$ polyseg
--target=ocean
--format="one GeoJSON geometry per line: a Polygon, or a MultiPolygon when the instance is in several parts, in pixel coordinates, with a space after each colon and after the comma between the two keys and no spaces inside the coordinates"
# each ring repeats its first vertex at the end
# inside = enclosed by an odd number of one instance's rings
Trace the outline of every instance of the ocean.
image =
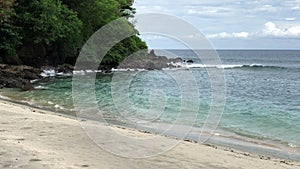
{"type": "MultiPolygon", "coordinates": [[[[218,50],[217,52],[223,65],[204,65],[196,56],[194,52],[189,50],[168,50],[173,54],[187,60],[193,60],[194,63],[184,65],[185,68],[147,71],[139,70],[131,78],[125,94],[115,86],[123,86],[122,79],[115,79],[117,74],[121,75],[130,71],[120,71],[119,73],[105,74],[98,73],[95,82],[95,94],[99,110],[103,113],[103,117],[107,122],[133,126],[145,123],[176,125],[181,126],[193,126],[193,132],[188,137],[196,139],[197,130],[202,131],[202,127],[206,124],[212,105],[213,92],[208,69],[222,69],[225,76],[226,98],[223,112],[218,112],[221,120],[213,123],[217,128],[211,141],[226,146],[233,146],[248,150],[267,152],[293,159],[300,158],[300,51],[294,50],[218,50]],[[191,91],[192,97],[198,96],[197,105],[188,105],[183,107],[185,99],[190,99],[182,95],[183,89],[177,78],[173,77],[176,73],[180,74],[179,80],[183,82],[184,87],[192,90],[196,86],[198,93],[191,91]],[[192,75],[195,83],[184,83],[186,77],[185,73],[192,75]],[[127,97],[126,101],[118,100],[118,96],[127,97]],[[267,145],[266,150],[261,149],[260,145],[267,145]],[[197,113],[191,113],[193,108],[197,108],[197,113]]],[[[32,91],[22,92],[16,89],[4,89],[0,91],[2,96],[18,101],[75,115],[72,94],[72,77],[49,77],[42,80],[35,82],[36,90],[32,91]]],[[[187,134],[177,132],[173,135],[187,134]]],[[[151,130],[148,125],[147,129],[151,130]]],[[[192,101],[188,103],[196,103],[192,101]]]]}

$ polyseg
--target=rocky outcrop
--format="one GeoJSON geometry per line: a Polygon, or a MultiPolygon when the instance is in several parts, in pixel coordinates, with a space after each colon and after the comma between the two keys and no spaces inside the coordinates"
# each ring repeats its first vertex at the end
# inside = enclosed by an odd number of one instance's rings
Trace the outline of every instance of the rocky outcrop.
{"type": "Polygon", "coordinates": [[[56,67],[56,71],[59,72],[67,74],[69,73],[73,73],[74,68],[75,67],[69,64],[62,64],[64,65],[59,65],[56,67]]]}
{"type": "Polygon", "coordinates": [[[158,56],[154,53],[153,49],[148,55],[149,56],[132,56],[124,59],[124,60],[118,67],[118,69],[137,69],[156,70],[160,70],[164,68],[176,68],[175,64],[173,63],[181,63],[184,61],[180,58],[168,58],[165,56],[158,56]]]}
{"type": "Polygon", "coordinates": [[[22,65],[23,66],[16,66],[10,65],[0,64],[0,88],[6,87],[13,88],[19,88],[24,91],[30,90],[33,89],[33,85],[30,82],[30,80],[38,79],[42,77],[40,75],[41,71],[40,69],[22,65]]]}
{"type": "MultiPolygon", "coordinates": [[[[44,75],[41,73],[46,71],[44,70],[50,70],[54,72],[54,76],[61,74],[68,74],[72,75],[74,68],[72,65],[67,64],[59,65],[55,67],[51,66],[44,66],[41,68],[36,68],[24,65],[18,66],[4,64],[0,64],[0,89],[4,87],[13,88],[19,88],[24,91],[30,90],[34,89],[33,84],[29,81],[42,78],[44,78],[40,75],[44,75]]],[[[127,57],[117,68],[120,69],[135,69],[156,70],[160,70],[164,68],[177,68],[176,63],[181,63],[184,61],[180,58],[168,58],[165,56],[159,56],[155,55],[154,51],[151,51],[148,55],[146,51],[142,56],[127,57]]],[[[98,68],[101,70],[104,72],[110,72],[112,68],[116,66],[110,65],[106,65],[98,68]]],[[[49,76],[44,76],[47,77],[49,76]]]]}

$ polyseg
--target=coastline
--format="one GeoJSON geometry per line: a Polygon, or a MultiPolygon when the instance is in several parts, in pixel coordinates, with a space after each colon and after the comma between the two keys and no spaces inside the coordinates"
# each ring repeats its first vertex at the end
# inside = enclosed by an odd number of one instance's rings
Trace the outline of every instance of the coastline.
{"type": "MultiPolygon", "coordinates": [[[[267,157],[252,153],[248,153],[236,150],[213,145],[204,145],[188,140],[180,142],[177,146],[162,154],[153,157],[137,159],[125,158],[114,155],[105,151],[96,145],[86,134],[81,127],[80,123],[90,124],[90,121],[80,121],[74,117],[65,116],[52,111],[44,110],[6,101],[0,100],[0,106],[1,116],[0,121],[1,131],[0,143],[2,150],[0,153],[0,166],[5,167],[42,168],[113,168],[206,168],[294,168],[300,168],[300,163],[271,157],[267,157]]],[[[110,125],[111,128],[127,136],[134,135],[140,137],[146,137],[153,136],[158,137],[163,141],[167,141],[173,138],[129,128],[110,125]]],[[[116,140],[117,142],[122,140],[116,140]]]]}
{"type": "MultiPolygon", "coordinates": [[[[149,132],[153,134],[158,134],[176,139],[184,139],[184,140],[201,144],[202,143],[208,145],[216,146],[225,150],[229,150],[234,149],[238,151],[251,153],[259,155],[259,158],[274,158],[283,159],[287,161],[296,161],[300,162],[300,149],[295,147],[291,147],[283,142],[270,139],[264,139],[252,137],[241,135],[232,131],[232,132],[219,128],[212,133],[209,131],[202,130],[202,128],[197,126],[192,127],[188,134],[185,134],[190,126],[179,124],[172,124],[160,122],[158,123],[153,123],[149,126],[142,123],[140,124],[130,124],[125,121],[121,119],[111,119],[110,117],[104,118],[105,119],[104,123],[112,126],[121,127],[126,127],[124,128],[145,132],[149,132]],[[174,129],[171,130],[165,130],[172,127],[174,129]],[[175,129],[173,127],[177,127],[175,129]]],[[[63,110],[59,104],[57,108],[55,104],[48,105],[48,106],[34,102],[26,101],[22,98],[7,96],[5,93],[4,96],[0,95],[0,101],[2,100],[7,102],[11,102],[15,104],[41,110],[46,111],[51,114],[73,119],[79,119],[73,109],[69,109],[63,108],[63,110]]],[[[93,120],[94,116],[90,117],[84,116],[84,120],[88,120],[90,121],[97,122],[99,121],[94,119],[93,120]]]]}

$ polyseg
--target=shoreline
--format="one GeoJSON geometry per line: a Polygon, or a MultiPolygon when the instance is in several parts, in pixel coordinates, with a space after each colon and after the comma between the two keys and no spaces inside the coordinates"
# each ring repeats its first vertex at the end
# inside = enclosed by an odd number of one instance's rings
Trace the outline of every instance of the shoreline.
{"type": "MultiPolygon", "coordinates": [[[[165,133],[163,129],[169,128],[173,124],[163,123],[157,123],[150,127],[140,124],[133,125],[125,122],[120,121],[116,119],[105,119],[106,123],[111,126],[118,127],[136,130],[153,134],[158,134],[163,136],[172,138],[176,139],[180,139],[201,144],[201,143],[209,145],[221,147],[226,150],[229,149],[234,149],[238,151],[246,152],[255,154],[259,155],[263,157],[274,158],[278,158],[286,160],[296,161],[300,162],[300,148],[294,148],[284,144],[283,142],[266,139],[267,140],[253,138],[241,135],[218,128],[216,130],[214,133],[210,133],[203,131],[198,127],[192,127],[190,133],[183,138],[182,133],[173,131],[165,133]],[[198,138],[200,132],[205,139],[206,137],[205,142],[198,138]]],[[[82,118],[77,117],[77,113],[71,110],[56,108],[52,106],[41,105],[32,102],[28,102],[21,99],[19,100],[12,100],[15,98],[12,98],[0,95],[0,102],[2,101],[11,102],[15,104],[41,110],[41,111],[54,112],[54,115],[56,115],[77,120],[82,118]]],[[[176,124],[179,132],[182,128],[186,128],[190,126],[176,124]]],[[[85,120],[94,121],[92,117],[82,117],[88,119],[82,119],[85,120]]]]}
{"type": "MultiPolygon", "coordinates": [[[[175,139],[181,139],[185,141],[192,142],[199,144],[202,144],[214,147],[218,147],[226,151],[229,150],[234,150],[258,155],[259,157],[274,158],[283,159],[283,160],[300,162],[300,153],[299,148],[293,148],[280,142],[272,140],[264,140],[252,138],[240,135],[233,132],[229,132],[225,130],[220,129],[216,129],[215,133],[210,133],[203,131],[198,127],[192,127],[190,132],[183,139],[182,133],[178,132],[170,132],[164,133],[164,128],[168,128],[173,125],[166,123],[158,123],[150,127],[138,124],[136,125],[129,124],[118,120],[105,119],[105,125],[107,125],[119,128],[124,128],[138,131],[140,132],[149,133],[175,139]],[[198,138],[199,132],[205,138],[205,142],[198,138]]],[[[39,105],[32,103],[20,100],[13,100],[13,98],[4,98],[1,94],[0,101],[1,103],[2,101],[15,104],[19,106],[24,106],[29,108],[47,112],[48,113],[58,116],[76,120],[89,121],[97,122],[99,121],[94,121],[93,117],[77,117],[76,112],[67,109],[63,109],[46,106],[39,105]]],[[[176,124],[179,131],[190,126],[176,124]]]]}
{"type": "MultiPolygon", "coordinates": [[[[14,147],[7,147],[7,144],[3,144],[3,142],[9,143],[14,142],[18,143],[13,143],[16,147],[19,144],[28,140],[32,143],[39,142],[39,137],[49,137],[47,134],[59,133],[65,135],[72,134],[55,127],[58,124],[67,123],[63,128],[68,130],[76,125],[78,136],[80,136],[80,140],[84,140],[90,143],[91,148],[87,148],[88,152],[94,149],[101,152],[99,154],[103,155],[103,151],[92,142],[82,130],[79,120],[74,117],[65,116],[58,113],[31,107],[25,105],[21,105],[7,101],[0,100],[0,109],[5,113],[1,113],[1,133],[4,133],[1,137],[2,146],[8,151],[6,152],[1,152],[0,158],[0,162],[2,166],[9,164],[3,164],[9,159],[3,158],[3,156],[7,157],[5,154],[9,152],[14,152],[14,147]],[[23,117],[29,119],[29,117],[34,117],[36,122],[40,120],[42,121],[48,119],[47,123],[39,123],[42,125],[52,125],[53,131],[51,132],[44,131],[43,136],[37,136],[29,131],[34,129],[24,125],[20,125],[18,121],[9,120],[10,116],[19,119],[23,117]],[[22,132],[18,134],[18,129],[30,130],[23,136],[22,136],[22,132]],[[9,128],[6,123],[15,123],[15,128],[9,128]],[[22,112],[17,112],[16,110],[20,111],[22,112]],[[17,137],[21,137],[23,138],[15,138],[17,137]]],[[[200,144],[190,140],[186,140],[180,142],[177,146],[161,155],[158,155],[157,158],[172,154],[170,157],[174,157],[176,164],[181,163],[180,160],[186,159],[186,157],[193,156],[192,161],[198,161],[200,167],[202,159],[196,159],[200,156],[209,156],[213,157],[220,154],[223,156],[222,159],[207,159],[209,163],[213,164],[216,163],[220,163],[217,167],[225,167],[225,165],[229,167],[240,167],[241,163],[234,163],[239,160],[246,161],[249,165],[241,168],[256,168],[261,165],[268,167],[271,165],[276,168],[300,168],[300,163],[288,160],[264,156],[253,153],[249,153],[229,148],[225,148],[221,146],[217,146],[212,144],[200,144]],[[180,156],[176,155],[183,145],[184,150],[180,156]],[[224,158],[228,161],[230,159],[232,163],[224,163],[224,158]],[[189,152],[185,150],[189,148],[189,152]]],[[[159,134],[155,134],[140,130],[116,125],[110,125],[111,128],[126,135],[133,134],[141,137],[148,136],[153,136],[158,137],[163,140],[174,139],[172,136],[164,136],[159,134]]],[[[155,163],[155,156],[148,159],[130,160],[133,163],[127,167],[138,165],[141,167],[147,166],[148,161],[152,160],[154,164],[158,166],[163,165],[160,163],[155,163]],[[142,161],[145,163],[137,163],[137,161],[142,161]]],[[[56,149],[68,147],[68,142],[72,142],[73,139],[78,140],[79,137],[72,137],[72,139],[65,140],[64,144],[57,144],[53,143],[53,150],[56,149]]],[[[35,158],[32,158],[28,165],[45,162],[49,165],[51,164],[51,159],[44,161],[43,159],[35,158]]],[[[106,152],[104,156],[106,157],[110,156],[114,160],[125,160],[123,158],[118,157],[106,152]]],[[[22,149],[30,149],[36,144],[24,144],[22,149]]],[[[53,142],[58,142],[63,139],[59,137],[53,137],[53,142]]],[[[87,165],[93,168],[91,164],[83,164],[76,167],[81,168],[87,165]]],[[[85,147],[79,142],[74,142],[74,145],[85,147]]],[[[23,157],[18,157],[18,161],[22,158],[27,158],[28,154],[23,157]]],[[[11,154],[16,156],[21,155],[18,152],[11,154]]],[[[37,128],[36,132],[45,129],[43,128],[37,128]]],[[[77,157],[70,157],[69,161],[77,157]]],[[[40,152],[42,157],[46,154],[40,152]]],[[[91,123],[88,119],[85,123],[91,123]]],[[[28,122],[27,125],[34,125],[28,122]]],[[[48,149],[48,151],[52,151],[52,149],[48,149]]],[[[95,159],[91,159],[95,163],[95,159]]],[[[189,166],[189,162],[185,165],[189,166]]],[[[71,164],[63,164],[67,166],[71,164]]],[[[207,168],[215,168],[211,166],[207,168]]],[[[43,146],[43,141],[40,145],[43,146]]]]}

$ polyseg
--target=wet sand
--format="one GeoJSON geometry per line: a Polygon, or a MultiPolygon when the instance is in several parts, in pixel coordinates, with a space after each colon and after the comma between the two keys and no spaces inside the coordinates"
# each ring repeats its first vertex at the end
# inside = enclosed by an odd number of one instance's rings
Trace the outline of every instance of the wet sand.
{"type": "MultiPolygon", "coordinates": [[[[121,157],[120,154],[114,154],[102,148],[93,142],[82,128],[82,126],[88,127],[97,131],[109,127],[102,124],[89,121],[84,121],[74,118],[57,114],[53,112],[42,110],[0,100],[0,168],[26,168],[30,169],[51,168],[91,168],[100,169],[112,168],[116,169],[121,168],[218,168],[228,168],[271,169],[300,169],[300,163],[276,158],[219,147],[212,145],[204,145],[189,141],[182,141],[168,151],[145,158],[139,158],[121,157]]],[[[146,138],[155,136],[161,143],[173,143],[176,139],[146,132],[142,132],[132,129],[114,126],[109,126],[110,131],[116,132],[127,137],[146,138]]],[[[96,143],[109,146],[113,145],[115,149],[121,152],[126,152],[126,146],[130,147],[133,146],[118,137],[111,143],[106,139],[113,133],[106,133],[106,135],[101,135],[97,136],[100,141],[96,143]],[[124,146],[118,146],[119,144],[124,146]]],[[[152,146],[161,144],[153,142],[151,148],[161,148],[152,146]]],[[[142,152],[137,149],[137,154],[142,152]]]]}

